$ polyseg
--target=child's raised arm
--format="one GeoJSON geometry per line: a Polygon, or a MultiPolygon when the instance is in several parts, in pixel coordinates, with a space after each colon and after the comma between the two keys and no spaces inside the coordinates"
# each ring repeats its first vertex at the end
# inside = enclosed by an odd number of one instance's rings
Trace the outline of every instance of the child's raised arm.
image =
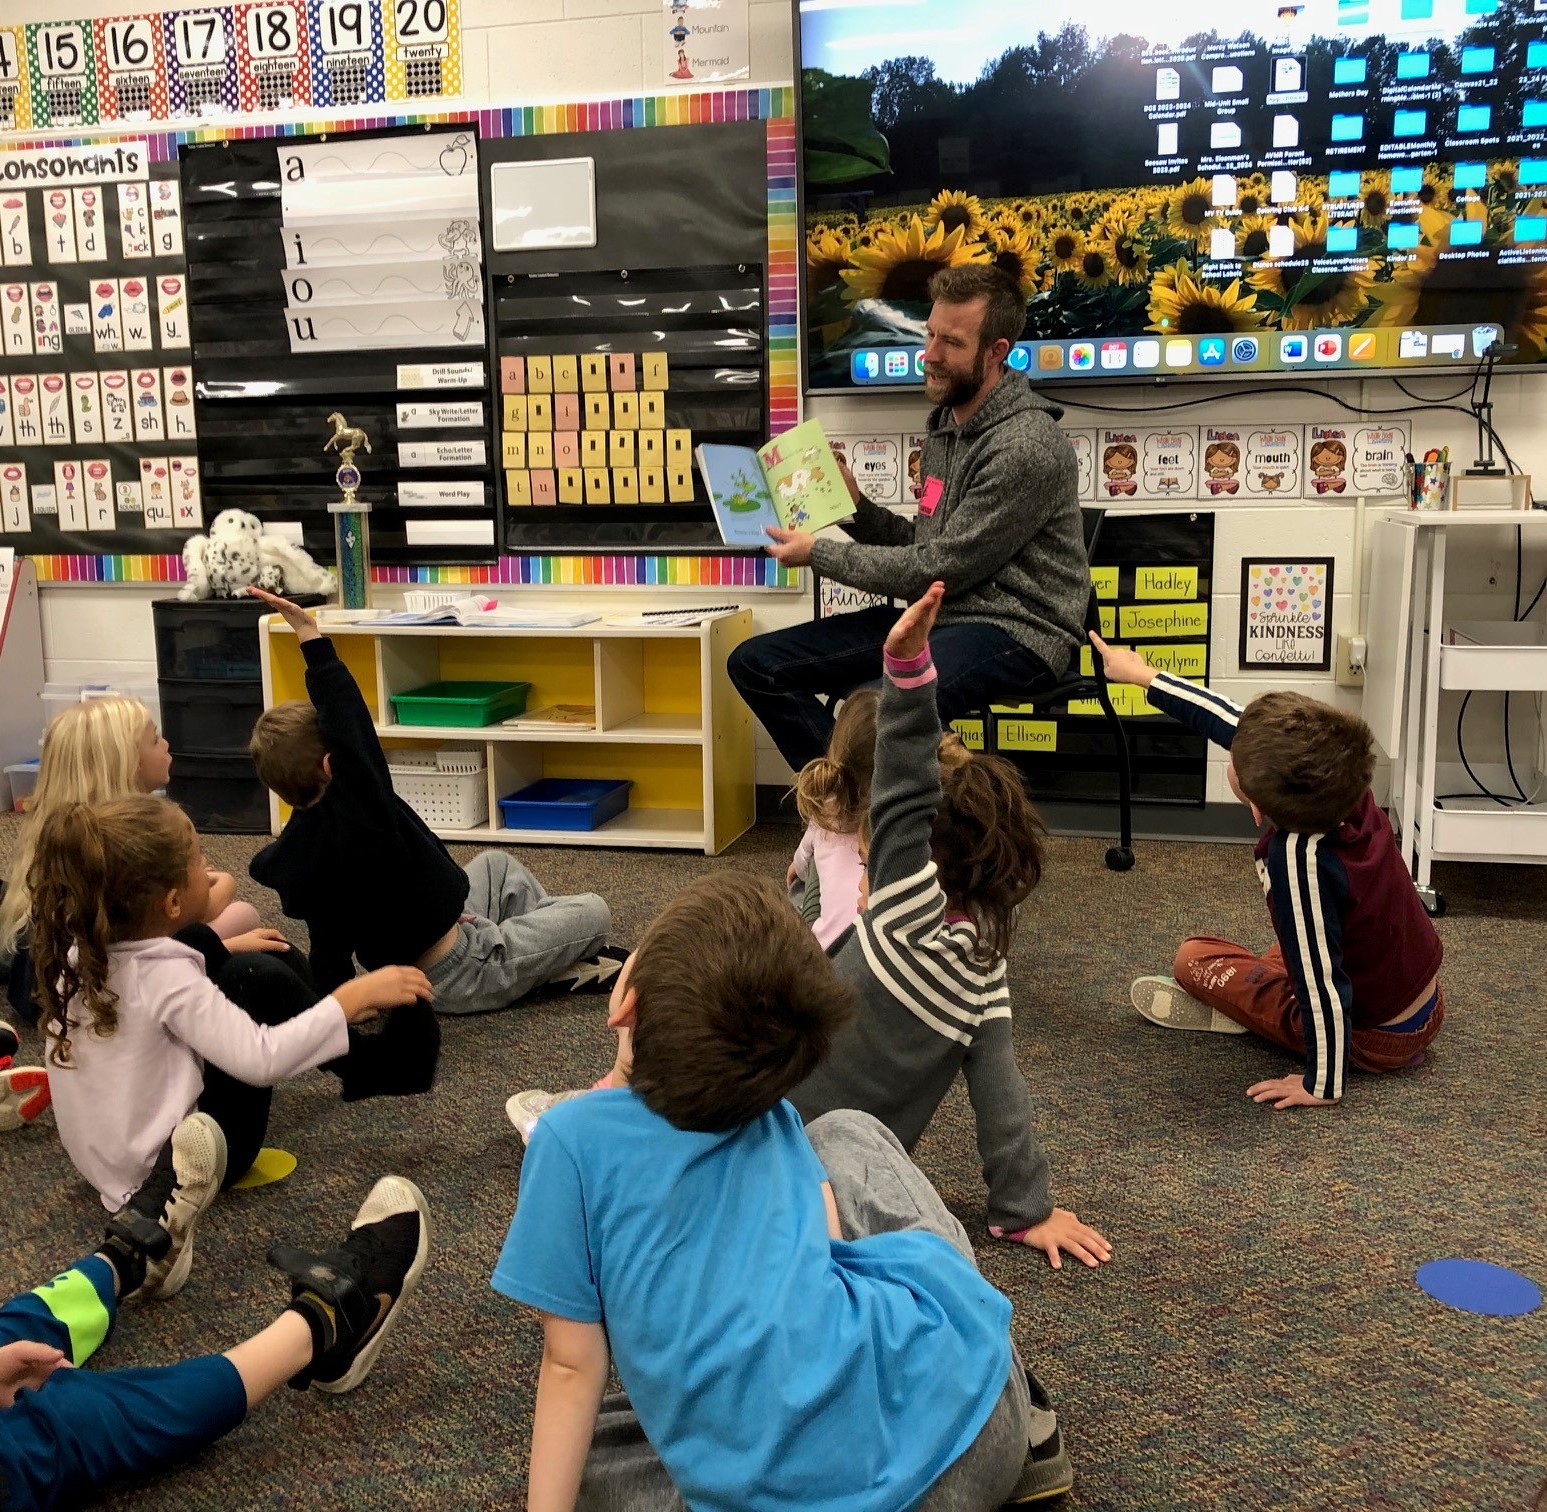
{"type": "Polygon", "coordinates": [[[876,754],[871,803],[871,830],[867,859],[870,909],[887,900],[878,897],[887,886],[915,878],[931,861],[930,836],[940,800],[939,747],[941,732],[936,696],[936,676],[927,641],[944,595],[944,585],[936,582],[922,598],[904,610],[885,642],[885,676],[877,718],[876,754]]]}

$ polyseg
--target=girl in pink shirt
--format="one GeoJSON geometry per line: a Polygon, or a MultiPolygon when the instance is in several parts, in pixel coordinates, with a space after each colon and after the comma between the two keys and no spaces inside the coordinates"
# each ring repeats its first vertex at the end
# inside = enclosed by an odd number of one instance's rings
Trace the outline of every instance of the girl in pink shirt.
{"type": "Polygon", "coordinates": [[[222,942],[206,924],[210,881],[195,828],[181,809],[164,799],[131,796],[95,805],[75,804],[54,811],[40,825],[28,877],[31,896],[30,934],[56,1121],[66,1153],[114,1212],[142,1185],[173,1130],[197,1107],[221,1125],[229,1152],[227,1186],[251,1166],[266,1131],[272,1086],[320,1065],[341,1077],[345,1099],[429,1090],[438,1056],[438,1028],[428,1005],[430,984],[417,968],[391,967],[352,980],[318,1002],[301,962],[277,931],[258,929],[222,942]],[[351,1026],[394,1007],[382,1033],[363,1038],[351,1026]]]}
{"type": "Polygon", "coordinates": [[[860,893],[863,871],[858,838],[861,818],[868,811],[873,773],[878,692],[866,689],[847,697],[836,719],[826,754],[808,763],[797,776],[795,786],[796,806],[807,827],[787,873],[787,886],[796,905],[825,950],[852,925],[860,909],[860,893]]]}

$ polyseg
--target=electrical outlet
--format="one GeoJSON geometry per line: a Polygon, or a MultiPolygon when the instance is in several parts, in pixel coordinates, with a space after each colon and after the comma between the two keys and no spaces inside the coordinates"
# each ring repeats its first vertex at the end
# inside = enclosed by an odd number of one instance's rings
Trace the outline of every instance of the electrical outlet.
{"type": "Polygon", "coordinates": [[[1355,638],[1352,634],[1346,632],[1337,634],[1335,663],[1336,671],[1336,682],[1339,687],[1362,688],[1365,682],[1364,669],[1362,665],[1356,668],[1353,664],[1353,643],[1355,638]]]}

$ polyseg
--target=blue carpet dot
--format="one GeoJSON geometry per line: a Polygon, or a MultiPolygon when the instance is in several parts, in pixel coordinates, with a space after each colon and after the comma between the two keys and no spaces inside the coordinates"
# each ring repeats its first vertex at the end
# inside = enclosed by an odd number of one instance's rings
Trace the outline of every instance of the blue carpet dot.
{"type": "Polygon", "coordinates": [[[1488,1316],[1515,1316],[1532,1312],[1542,1305],[1542,1292],[1532,1281],[1518,1272],[1486,1262],[1458,1259],[1445,1259],[1426,1263],[1416,1271],[1416,1281],[1424,1292],[1454,1308],[1488,1316]]]}

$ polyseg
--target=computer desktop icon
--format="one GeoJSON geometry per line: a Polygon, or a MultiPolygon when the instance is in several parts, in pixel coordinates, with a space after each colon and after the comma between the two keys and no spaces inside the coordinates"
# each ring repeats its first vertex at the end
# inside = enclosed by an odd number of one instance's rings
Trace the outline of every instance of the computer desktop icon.
{"type": "Polygon", "coordinates": [[[1197,349],[1197,360],[1201,366],[1222,366],[1226,359],[1226,342],[1223,336],[1207,336],[1199,339],[1197,349]]]}
{"type": "Polygon", "coordinates": [[[881,358],[879,352],[867,350],[853,353],[851,368],[853,379],[858,382],[874,381],[881,376],[881,358]]]}
{"type": "Polygon", "coordinates": [[[1257,362],[1260,352],[1260,344],[1256,337],[1237,337],[1231,342],[1230,353],[1232,362],[1239,365],[1247,365],[1257,362]]]}

